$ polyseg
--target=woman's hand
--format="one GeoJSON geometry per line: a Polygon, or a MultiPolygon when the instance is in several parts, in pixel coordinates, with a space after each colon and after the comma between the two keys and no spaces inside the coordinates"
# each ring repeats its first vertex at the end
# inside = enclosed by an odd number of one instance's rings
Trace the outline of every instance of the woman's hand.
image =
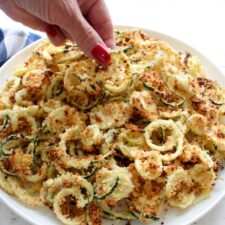
{"type": "Polygon", "coordinates": [[[107,65],[110,61],[110,55],[108,52],[107,47],[114,48],[113,29],[112,22],[105,4],[103,0],[0,0],[0,8],[9,16],[13,19],[24,24],[25,25],[30,27],[47,33],[48,37],[56,46],[64,43],[66,39],[69,39],[77,42],[78,46],[89,56],[94,58],[101,63],[107,65]]]}

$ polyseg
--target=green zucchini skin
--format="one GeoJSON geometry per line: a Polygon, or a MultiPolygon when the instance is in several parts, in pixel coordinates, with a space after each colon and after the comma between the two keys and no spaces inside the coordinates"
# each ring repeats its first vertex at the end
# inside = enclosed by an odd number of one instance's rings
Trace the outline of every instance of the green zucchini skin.
{"type": "Polygon", "coordinates": [[[177,107],[182,106],[185,101],[185,98],[179,94],[174,91],[170,90],[169,90],[165,92],[158,92],[161,102],[168,106],[173,107],[177,107]]]}
{"type": "Polygon", "coordinates": [[[102,103],[106,96],[106,92],[104,89],[101,95],[98,100],[96,105],[99,104],[101,104],[102,103]]]}
{"type": "Polygon", "coordinates": [[[77,44],[73,43],[65,43],[64,45],[66,49],[72,47],[77,47],[77,44]]]}
{"type": "Polygon", "coordinates": [[[183,105],[183,104],[185,100],[185,98],[179,95],[178,97],[178,95],[175,97],[179,98],[179,101],[177,102],[170,102],[165,99],[164,96],[165,93],[163,92],[158,91],[151,87],[149,84],[145,83],[143,85],[146,89],[155,93],[158,95],[159,95],[161,102],[167,105],[167,106],[174,107],[178,107],[182,105],[183,105]]]}
{"type": "Polygon", "coordinates": [[[176,103],[177,102],[169,102],[165,100],[167,99],[165,99],[161,96],[160,95],[160,100],[166,105],[170,106],[171,107],[177,107],[182,106],[185,100],[184,98],[180,98],[180,101],[176,103]]]}
{"type": "Polygon", "coordinates": [[[108,219],[115,220],[115,219],[118,220],[133,220],[137,219],[134,215],[130,214],[128,215],[123,217],[122,213],[120,216],[116,216],[112,213],[114,212],[103,211],[103,217],[108,219]]]}
{"type": "Polygon", "coordinates": [[[102,103],[102,102],[106,96],[106,91],[103,91],[102,93],[96,101],[91,105],[87,107],[84,107],[78,106],[80,109],[86,111],[86,110],[90,110],[97,105],[102,103]]]}
{"type": "Polygon", "coordinates": [[[223,102],[216,101],[212,99],[209,99],[209,101],[213,103],[215,105],[220,106],[224,104],[223,102]]]}
{"type": "Polygon", "coordinates": [[[150,91],[154,91],[154,90],[151,86],[146,83],[142,84],[144,85],[144,87],[150,91]]]}
{"type": "Polygon", "coordinates": [[[4,131],[7,127],[9,125],[9,121],[10,119],[8,115],[6,115],[3,121],[3,124],[1,130],[0,128],[0,132],[4,131]]]}
{"type": "Polygon", "coordinates": [[[55,94],[55,96],[60,96],[63,91],[63,88],[59,89],[58,89],[55,94]]]}
{"type": "MultiPolygon", "coordinates": [[[[5,138],[0,144],[0,156],[3,156],[3,158],[10,156],[12,153],[12,151],[11,151],[6,148],[5,147],[6,144],[10,141],[16,140],[19,139],[18,135],[12,134],[14,135],[11,135],[5,138]]],[[[4,165],[2,165],[0,169],[6,176],[15,176],[17,175],[12,172],[7,171],[4,167],[4,165]]]]}
{"type": "Polygon", "coordinates": [[[12,151],[7,150],[5,147],[6,144],[10,141],[14,140],[19,139],[18,135],[14,134],[13,134],[9,136],[4,139],[0,144],[0,154],[2,154],[4,156],[8,156],[12,154],[12,151]]]}
{"type": "Polygon", "coordinates": [[[154,216],[140,212],[136,211],[133,211],[130,213],[138,219],[141,217],[142,217],[153,220],[154,221],[158,221],[161,219],[158,217],[154,216]]]}
{"type": "Polygon", "coordinates": [[[3,173],[7,176],[18,176],[16,174],[8,171],[2,166],[0,169],[0,171],[1,169],[3,173]]]}
{"type": "Polygon", "coordinates": [[[87,179],[94,175],[97,171],[99,164],[98,166],[98,161],[93,161],[95,160],[91,161],[90,165],[94,166],[93,167],[92,170],[84,175],[83,174],[83,178],[87,179]]]}
{"type": "Polygon", "coordinates": [[[38,136],[34,136],[36,137],[33,139],[34,148],[33,146],[33,153],[35,156],[36,150],[37,145],[39,141],[39,140],[38,136]]]}
{"type": "Polygon", "coordinates": [[[39,140],[38,136],[35,136],[33,140],[32,139],[33,145],[32,153],[33,157],[33,164],[38,167],[40,167],[41,163],[39,159],[39,162],[37,158],[36,150],[39,140]]]}
{"type": "Polygon", "coordinates": [[[99,197],[95,195],[95,198],[99,200],[103,200],[107,198],[106,197],[113,193],[117,187],[119,183],[119,177],[117,177],[114,184],[110,190],[109,192],[104,195],[99,197]]]}
{"type": "Polygon", "coordinates": [[[124,52],[125,54],[129,52],[129,51],[133,49],[133,47],[131,46],[128,47],[123,50],[123,54],[124,52]]]}

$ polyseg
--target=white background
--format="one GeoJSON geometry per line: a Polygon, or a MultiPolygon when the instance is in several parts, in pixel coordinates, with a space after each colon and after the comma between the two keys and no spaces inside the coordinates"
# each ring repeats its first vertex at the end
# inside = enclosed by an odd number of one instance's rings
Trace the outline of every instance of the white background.
{"type": "MultiPolygon", "coordinates": [[[[225,74],[225,0],[106,0],[108,6],[113,20],[114,24],[124,25],[139,26],[165,33],[175,37],[191,45],[199,50],[203,53],[222,69],[225,74]]],[[[194,224],[199,225],[225,225],[225,198],[212,211],[194,224]]],[[[9,210],[7,207],[0,203],[0,225],[29,225],[25,222],[9,210]]],[[[0,27],[25,28],[21,25],[14,22],[7,17],[0,11],[0,27]]]]}

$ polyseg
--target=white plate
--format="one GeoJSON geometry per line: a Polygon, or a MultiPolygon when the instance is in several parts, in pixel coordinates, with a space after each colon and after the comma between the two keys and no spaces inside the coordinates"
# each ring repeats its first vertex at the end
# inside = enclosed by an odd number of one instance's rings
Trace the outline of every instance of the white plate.
{"type": "MultiPolygon", "coordinates": [[[[187,225],[192,223],[201,217],[214,207],[225,195],[225,169],[221,173],[221,179],[216,182],[216,185],[211,195],[211,197],[196,205],[186,210],[170,210],[166,215],[161,218],[160,222],[152,223],[150,224],[153,225],[160,224],[161,221],[165,221],[165,225],[187,225]]],[[[28,207],[7,194],[0,189],[0,197],[3,202],[17,214],[32,224],[39,225],[60,225],[60,223],[50,211],[46,208],[37,209],[28,207]]],[[[147,32],[158,38],[167,42],[177,50],[181,51],[185,51],[187,50],[193,54],[193,55],[197,55],[200,59],[205,71],[209,78],[216,80],[225,87],[225,77],[219,69],[204,56],[196,50],[184,43],[174,38],[168,36],[164,34],[156,32],[151,30],[143,29],[147,32]]],[[[0,88],[4,85],[6,80],[11,76],[11,74],[16,67],[24,62],[27,57],[38,44],[41,41],[37,41],[23,50],[18,53],[7,62],[0,70],[0,75],[1,79],[0,84],[0,88]]],[[[133,225],[137,225],[142,223],[132,222],[133,225]]],[[[106,224],[113,224],[111,222],[106,224]]]]}

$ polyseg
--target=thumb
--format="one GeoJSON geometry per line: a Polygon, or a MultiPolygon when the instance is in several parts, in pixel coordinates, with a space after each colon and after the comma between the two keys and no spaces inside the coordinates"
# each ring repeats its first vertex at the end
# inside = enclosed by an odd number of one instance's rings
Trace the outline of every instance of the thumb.
{"type": "Polygon", "coordinates": [[[76,41],[78,45],[84,52],[84,53],[90,57],[92,57],[102,64],[107,65],[110,63],[110,55],[108,50],[105,44],[101,38],[95,30],[91,26],[86,20],[83,16],[77,3],[75,3],[73,9],[72,14],[71,11],[69,15],[69,19],[68,16],[59,21],[59,26],[63,28],[69,35],[72,39],[76,41]]]}

